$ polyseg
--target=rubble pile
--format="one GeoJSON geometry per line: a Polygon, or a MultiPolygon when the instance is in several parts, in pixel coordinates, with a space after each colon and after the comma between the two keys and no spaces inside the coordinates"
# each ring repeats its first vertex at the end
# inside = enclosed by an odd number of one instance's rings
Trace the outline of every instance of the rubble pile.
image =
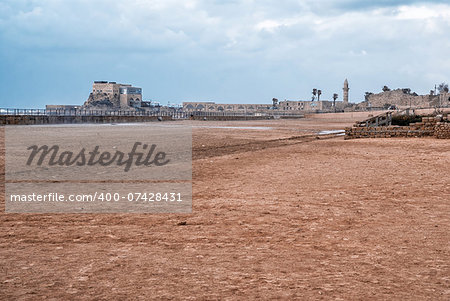
{"type": "Polygon", "coordinates": [[[450,139],[450,121],[448,116],[441,116],[439,115],[434,117],[423,117],[421,122],[411,123],[407,126],[364,126],[360,123],[356,124],[353,127],[345,128],[345,139],[370,138],[380,138],[403,137],[423,137],[432,136],[439,139],[450,139]]]}

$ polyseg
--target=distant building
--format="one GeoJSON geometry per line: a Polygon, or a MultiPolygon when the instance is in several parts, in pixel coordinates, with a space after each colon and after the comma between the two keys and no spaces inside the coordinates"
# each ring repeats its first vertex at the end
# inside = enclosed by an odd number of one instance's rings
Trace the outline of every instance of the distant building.
{"type": "Polygon", "coordinates": [[[108,100],[115,108],[141,107],[142,101],[142,89],[128,84],[122,84],[114,82],[100,81],[94,81],[92,92],[89,99],[85,104],[85,106],[94,105],[107,105],[108,100]]]}
{"type": "Polygon", "coordinates": [[[411,89],[407,88],[391,90],[389,88],[385,87],[384,91],[376,94],[370,93],[366,93],[366,100],[361,104],[365,104],[369,107],[374,108],[385,109],[394,107],[399,109],[414,108],[422,108],[439,107],[443,106],[445,107],[450,105],[450,94],[444,91],[436,96],[432,93],[425,95],[419,95],[415,92],[411,92],[411,89]]]}
{"type": "Polygon", "coordinates": [[[279,101],[274,98],[271,103],[263,104],[217,104],[213,102],[183,102],[183,111],[224,112],[252,113],[261,112],[274,112],[272,111],[291,113],[303,113],[325,111],[343,111],[346,106],[348,106],[348,82],[346,78],[344,85],[344,101],[336,101],[336,102],[325,100],[315,101],[289,100],[279,101]]]}
{"type": "MultiPolygon", "coordinates": [[[[224,112],[232,112],[249,113],[260,112],[281,111],[295,113],[322,111],[330,110],[334,109],[333,105],[333,101],[324,100],[316,101],[303,101],[285,100],[279,102],[275,107],[271,104],[219,104],[212,102],[183,102],[183,111],[224,112]]],[[[341,110],[343,109],[343,105],[342,101],[336,101],[336,105],[337,109],[341,110]]]]}
{"type": "Polygon", "coordinates": [[[271,108],[271,104],[217,104],[214,102],[183,102],[183,111],[196,111],[219,112],[254,112],[263,110],[267,110],[271,108]]]}
{"type": "Polygon", "coordinates": [[[344,82],[343,93],[343,102],[344,106],[347,106],[349,102],[349,88],[348,81],[346,78],[344,82]]]}
{"type": "Polygon", "coordinates": [[[46,110],[58,110],[62,111],[66,110],[76,110],[81,108],[83,106],[79,105],[46,105],[46,110]]]}
{"type": "MultiPolygon", "coordinates": [[[[287,111],[307,111],[305,112],[312,111],[325,111],[334,109],[333,105],[333,101],[324,100],[316,101],[299,101],[283,100],[285,101],[280,101],[278,106],[280,110],[287,111]]],[[[336,107],[339,109],[343,109],[342,105],[342,101],[336,101],[336,107]]]]}

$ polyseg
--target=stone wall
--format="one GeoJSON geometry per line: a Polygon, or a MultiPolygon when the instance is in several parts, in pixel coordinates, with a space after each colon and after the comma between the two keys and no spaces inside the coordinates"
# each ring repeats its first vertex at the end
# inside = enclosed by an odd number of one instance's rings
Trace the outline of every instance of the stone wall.
{"type": "Polygon", "coordinates": [[[30,125],[53,124],[62,124],[85,123],[126,123],[147,122],[161,120],[172,120],[171,116],[164,116],[160,117],[156,116],[59,116],[43,115],[39,116],[21,115],[0,115],[0,125],[30,125]]]}
{"type": "Polygon", "coordinates": [[[217,104],[213,102],[183,102],[183,110],[188,112],[192,111],[215,112],[251,112],[264,111],[268,110],[273,106],[270,104],[217,104]]]}
{"type": "Polygon", "coordinates": [[[450,139],[450,122],[446,122],[448,123],[437,123],[435,127],[435,129],[434,136],[439,139],[450,139]]]}
{"type": "Polygon", "coordinates": [[[370,127],[355,126],[345,129],[345,139],[370,138],[381,138],[404,137],[427,137],[432,136],[439,139],[450,139],[450,122],[449,117],[423,117],[421,122],[413,123],[408,126],[392,126],[370,127]]]}
{"type": "MultiPolygon", "coordinates": [[[[194,111],[209,112],[262,112],[269,113],[274,111],[272,104],[217,104],[213,102],[183,102],[183,110],[190,112],[194,111]]],[[[285,100],[279,102],[275,111],[280,112],[288,112],[292,113],[297,112],[305,112],[324,111],[326,110],[331,111],[334,109],[333,105],[333,101],[322,100],[320,101],[293,101],[285,100]]],[[[342,101],[336,101],[336,106],[337,110],[344,110],[344,105],[342,101]]]]}
{"type": "MultiPolygon", "coordinates": [[[[247,116],[234,116],[230,115],[230,116],[226,115],[222,116],[207,116],[193,115],[195,116],[190,116],[190,119],[193,120],[215,121],[230,121],[251,120],[263,120],[274,119],[274,117],[272,116],[255,116],[251,115],[247,116]]],[[[299,118],[301,117],[296,117],[299,118]]]]}
{"type": "Polygon", "coordinates": [[[80,105],[46,105],[46,110],[72,110],[81,109],[82,106],[80,105]]]}
{"type": "Polygon", "coordinates": [[[118,96],[119,92],[120,84],[118,84],[114,82],[94,82],[92,92],[95,93],[102,93],[113,94],[111,95],[117,94],[118,96]]]}
{"type": "MultiPolygon", "coordinates": [[[[395,90],[382,92],[377,94],[372,94],[367,96],[367,100],[371,107],[376,108],[382,108],[387,105],[394,105],[399,108],[414,107],[420,107],[425,108],[439,106],[440,104],[440,96],[438,95],[418,95],[414,93],[411,93],[409,89],[397,89],[395,90]]],[[[441,104],[445,106],[447,104],[441,104]]]]}
{"type": "Polygon", "coordinates": [[[125,109],[131,106],[135,106],[139,107],[141,106],[140,104],[142,101],[142,95],[140,94],[120,94],[120,107],[125,109]],[[139,105],[136,105],[136,103],[139,103],[139,105]]]}
{"type": "MultiPolygon", "coordinates": [[[[333,105],[333,101],[324,100],[316,101],[292,101],[287,100],[283,101],[280,101],[278,106],[279,110],[284,111],[315,111],[317,110],[324,111],[326,110],[331,111],[334,109],[333,105]]],[[[344,110],[344,103],[341,101],[336,101],[336,110],[344,110]]]]}

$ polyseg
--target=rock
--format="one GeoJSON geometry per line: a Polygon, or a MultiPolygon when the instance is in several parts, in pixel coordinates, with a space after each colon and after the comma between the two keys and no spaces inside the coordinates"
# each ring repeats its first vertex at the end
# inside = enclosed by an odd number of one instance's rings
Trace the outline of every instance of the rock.
{"type": "Polygon", "coordinates": [[[105,93],[93,93],[91,92],[87,100],[83,105],[84,110],[85,109],[120,109],[120,100],[118,96],[114,97],[114,95],[110,100],[110,96],[105,93]]]}

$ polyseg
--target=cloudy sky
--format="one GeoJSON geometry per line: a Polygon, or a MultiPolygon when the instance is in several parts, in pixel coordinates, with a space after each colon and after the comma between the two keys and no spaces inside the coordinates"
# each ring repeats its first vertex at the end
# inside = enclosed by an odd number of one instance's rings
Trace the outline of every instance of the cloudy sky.
{"type": "Polygon", "coordinates": [[[450,6],[447,1],[335,0],[141,0],[1,0],[0,5],[0,78],[2,89],[0,96],[0,107],[42,108],[47,104],[81,104],[88,98],[93,80],[106,80],[133,84],[143,88],[143,100],[177,103],[184,101],[209,101],[233,103],[270,103],[272,98],[296,100],[310,100],[312,88],[323,89],[323,99],[330,99],[333,93],[338,93],[341,100],[343,80],[348,77],[350,88],[350,102],[363,101],[365,91],[378,92],[385,84],[392,88],[408,87],[420,94],[425,94],[438,83],[450,81],[450,6]]]}

